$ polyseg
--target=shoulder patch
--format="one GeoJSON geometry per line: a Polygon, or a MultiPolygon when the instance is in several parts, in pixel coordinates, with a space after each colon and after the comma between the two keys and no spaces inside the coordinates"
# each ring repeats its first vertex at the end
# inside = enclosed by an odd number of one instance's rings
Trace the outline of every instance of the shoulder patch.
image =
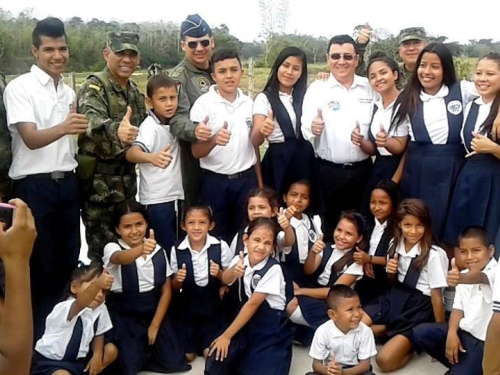
{"type": "Polygon", "coordinates": [[[88,87],[97,91],[100,91],[101,89],[102,88],[94,84],[89,84],[88,87]]]}
{"type": "Polygon", "coordinates": [[[181,67],[177,67],[170,71],[169,76],[173,78],[179,77],[183,71],[184,69],[181,67]]]}

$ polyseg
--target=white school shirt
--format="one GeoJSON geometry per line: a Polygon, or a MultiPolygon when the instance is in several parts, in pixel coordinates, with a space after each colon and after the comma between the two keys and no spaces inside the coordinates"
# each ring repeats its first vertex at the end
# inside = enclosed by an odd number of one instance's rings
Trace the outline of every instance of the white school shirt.
{"type": "MultiPolygon", "coordinates": [[[[197,251],[193,250],[188,239],[187,235],[177,248],[183,251],[190,251],[193,268],[194,278],[196,284],[201,287],[205,287],[209,281],[208,250],[212,245],[221,244],[221,260],[222,268],[227,269],[234,255],[225,241],[216,238],[208,234],[205,244],[201,251],[197,251]]],[[[173,246],[171,253],[171,267],[173,272],[177,273],[180,267],[182,269],[182,263],[179,268],[175,246],[173,246]]]]}
{"type": "MultiPolygon", "coordinates": [[[[254,100],[253,109],[253,115],[263,115],[267,117],[269,113],[272,109],[271,105],[267,97],[264,93],[259,93],[254,100]]],[[[279,91],[279,98],[289,115],[294,130],[296,133],[296,122],[297,124],[296,114],[293,105],[293,99],[292,95],[279,91]]],[[[275,119],[275,128],[273,132],[267,139],[269,143],[281,143],[285,142],[285,138],[277,119],[275,119]]]]}
{"type": "Polygon", "coordinates": [[[496,281],[493,286],[493,306],[492,308],[494,312],[500,313],[500,264],[496,264],[498,265],[495,268],[495,281],[496,281]]]}
{"type": "MultiPolygon", "coordinates": [[[[267,258],[253,267],[250,266],[248,255],[246,255],[243,262],[245,267],[245,272],[243,278],[245,292],[248,298],[250,298],[252,294],[250,286],[252,282],[258,281],[257,287],[253,290],[256,292],[267,294],[266,300],[272,309],[280,310],[284,310],[286,302],[285,291],[285,282],[281,266],[278,264],[273,265],[260,280],[254,278],[254,272],[262,269],[266,265],[269,258],[267,258]]],[[[235,266],[240,260],[239,256],[235,256],[228,267],[231,268],[235,266]]]]}
{"type": "Polygon", "coordinates": [[[386,229],[388,224],[388,223],[387,219],[384,223],[381,224],[375,217],[375,226],[372,233],[370,238],[369,249],[369,255],[370,255],[374,256],[381,239],[386,229]]]}
{"type": "MultiPolygon", "coordinates": [[[[154,267],[152,259],[158,251],[163,251],[165,256],[167,266],[166,269],[166,277],[170,277],[173,273],[165,253],[163,249],[158,244],[155,249],[151,254],[147,255],[145,260],[143,256],[141,256],[135,260],[137,270],[139,285],[139,292],[142,293],[148,292],[154,289],[154,267]]],[[[121,245],[125,250],[129,250],[131,248],[125,242],[119,239],[117,243],[112,242],[107,244],[104,248],[103,254],[103,264],[107,267],[109,274],[115,278],[111,288],[111,292],[122,293],[122,282],[121,265],[110,263],[111,256],[116,252],[122,251],[121,245]]]]}
{"type": "Polygon", "coordinates": [[[327,365],[331,360],[331,353],[335,353],[335,361],[342,366],[355,366],[364,360],[369,359],[377,354],[373,331],[361,321],[358,327],[349,331],[345,334],[337,328],[333,320],[329,320],[317,328],[309,352],[309,356],[317,360],[323,361],[323,365],[327,365]]]}
{"type": "MultiPolygon", "coordinates": [[[[464,317],[460,320],[459,325],[460,329],[469,333],[481,341],[485,341],[488,324],[493,313],[492,308],[492,287],[495,281],[495,274],[497,262],[493,257],[482,271],[488,278],[490,285],[482,284],[457,284],[456,291],[453,305],[453,309],[463,311],[464,317]]],[[[467,269],[460,273],[468,273],[467,269]]]]}
{"type": "Polygon", "coordinates": [[[216,85],[210,86],[209,93],[204,94],[198,98],[191,109],[190,118],[193,122],[202,122],[208,116],[209,120],[207,125],[211,128],[213,137],[223,126],[226,121],[228,124],[228,129],[231,133],[230,142],[225,146],[215,146],[206,157],[200,159],[200,167],[216,173],[228,175],[234,174],[245,171],[255,165],[257,161],[255,151],[250,139],[250,135],[252,126],[252,100],[239,89],[236,100],[232,103],[223,98],[216,89],[216,85]]]}
{"type": "Polygon", "coordinates": [[[169,145],[173,158],[168,167],[164,169],[157,167],[149,163],[144,163],[138,164],[140,173],[139,200],[141,204],[145,205],[165,203],[184,199],[184,193],[182,184],[180,146],[177,138],[171,134],[170,125],[164,125],[151,110],[148,117],[140,124],[138,138],[131,144],[141,148],[144,152],[153,154],[160,151],[169,145]]]}
{"type": "MultiPolygon", "coordinates": [[[[433,245],[430,252],[427,264],[422,269],[416,285],[416,289],[420,290],[424,295],[429,296],[431,295],[431,289],[444,288],[448,286],[446,281],[448,269],[448,260],[446,252],[440,247],[433,245]]],[[[404,240],[402,240],[396,251],[399,255],[398,262],[398,278],[399,282],[403,282],[413,258],[418,256],[421,252],[420,243],[413,246],[408,253],[405,250],[404,240]]]]}
{"type": "MultiPolygon", "coordinates": [[[[330,278],[333,264],[340,259],[351,250],[338,250],[335,245],[331,245],[334,250],[333,251],[323,271],[319,276],[317,280],[319,284],[324,286],[328,285],[330,278]]],[[[357,281],[363,276],[363,266],[354,262],[349,266],[345,265],[343,271],[342,269],[341,275],[344,274],[354,275],[358,276],[357,281]]],[[[323,258],[324,250],[319,254],[323,258]]]]}
{"type": "MultiPolygon", "coordinates": [[[[409,132],[409,121],[407,120],[390,131],[391,121],[393,117],[395,100],[389,104],[385,109],[383,106],[383,101],[380,97],[374,104],[376,106],[377,110],[373,116],[373,119],[370,126],[370,129],[375,139],[377,134],[381,129],[381,125],[388,134],[389,137],[403,137],[408,136],[409,132]]],[[[384,147],[376,147],[379,153],[384,156],[391,156],[392,154],[384,147]]]]}
{"type": "Polygon", "coordinates": [[[90,345],[95,336],[101,335],[108,331],[112,328],[111,320],[106,306],[104,303],[93,309],[87,307],[82,310],[68,322],[67,318],[72,306],[76,299],[72,297],[67,300],[57,304],[47,318],[44,335],[36,343],[35,350],[46,358],[54,360],[62,360],[72,336],[78,317],[82,319],[82,338],[79,349],[78,358],[85,358],[89,352],[90,345]],[[94,328],[95,321],[99,318],[95,335],[94,328]]]}
{"type": "Polygon", "coordinates": [[[464,112],[464,120],[461,133],[461,138],[465,148],[466,152],[473,151],[470,148],[470,144],[468,145],[465,144],[464,134],[467,117],[471,109],[473,102],[479,105],[477,119],[474,128],[474,132],[478,132],[481,130],[481,126],[489,115],[493,101],[486,104],[481,97],[479,97],[473,101],[469,102],[464,112]]]}
{"type": "Polygon", "coordinates": [[[304,138],[312,142],[318,158],[339,164],[359,162],[369,157],[360,148],[351,142],[351,134],[358,121],[363,136],[367,137],[367,132],[370,124],[373,104],[378,95],[373,91],[366,78],[355,75],[351,88],[347,89],[343,86],[330,74],[329,80],[325,81],[317,80],[310,85],[305,95],[303,106],[302,123],[301,127],[304,138]],[[311,129],[313,120],[317,115],[318,109],[322,110],[325,126],[321,136],[317,137],[313,134],[311,129]]]}
{"type": "Polygon", "coordinates": [[[8,128],[12,137],[12,163],[9,170],[9,176],[13,179],[20,179],[29,175],[59,171],[65,172],[75,170],[77,163],[74,157],[76,141],[72,135],[66,135],[46,146],[35,150],[30,150],[23,141],[18,131],[16,124],[24,122],[36,124],[37,130],[48,129],[65,121],[76,98],[75,92],[60,78],[56,90],[53,79],[37,66],[33,65],[29,72],[14,79],[7,85],[4,95],[4,101],[7,113],[8,128]]]}
{"type": "MultiPolygon", "coordinates": [[[[423,112],[424,122],[430,138],[433,144],[446,144],[448,139],[449,129],[447,113],[447,109],[445,103],[445,98],[449,93],[449,87],[443,84],[439,91],[434,95],[430,95],[421,90],[420,97],[423,103],[423,112]]],[[[462,107],[467,105],[472,100],[478,96],[478,93],[473,82],[465,81],[460,82],[462,97],[462,102],[459,110],[462,111],[462,107]]],[[[410,122],[409,130],[411,141],[415,140],[411,124],[410,122]]]]}
{"type": "MultiPolygon", "coordinates": [[[[305,213],[302,213],[302,219],[298,219],[293,216],[290,221],[290,225],[295,229],[295,234],[300,264],[304,264],[306,260],[309,253],[309,241],[310,237],[313,244],[319,239],[318,230],[316,227],[316,223],[309,219],[305,213]]],[[[293,246],[283,247],[282,253],[289,254],[291,251],[293,246]]]]}

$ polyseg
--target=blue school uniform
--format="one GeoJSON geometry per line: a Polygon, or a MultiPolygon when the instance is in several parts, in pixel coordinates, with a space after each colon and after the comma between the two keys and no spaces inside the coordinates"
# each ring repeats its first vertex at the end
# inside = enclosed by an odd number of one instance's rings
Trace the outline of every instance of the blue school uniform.
{"type": "MultiPolygon", "coordinates": [[[[467,159],[458,177],[447,221],[445,236],[446,243],[457,245],[460,232],[465,228],[472,225],[483,226],[494,238],[500,225],[500,159],[491,154],[477,154],[467,159]]],[[[472,132],[480,132],[482,124],[490,112],[491,102],[486,104],[479,98],[469,104],[466,110],[467,116],[462,131],[462,135],[466,152],[471,152],[472,132]]]]}
{"type": "MultiPolygon", "coordinates": [[[[245,304],[254,292],[266,293],[268,296],[245,326],[233,338],[230,343],[228,357],[222,362],[215,360],[215,355],[210,356],[206,361],[205,374],[209,375],[214,374],[221,375],[240,374],[245,375],[266,374],[288,375],[291,361],[292,340],[293,336],[291,326],[285,311],[285,283],[281,268],[277,260],[270,258],[264,260],[255,266],[251,268],[247,256],[244,261],[246,268],[243,280],[238,280],[241,305],[245,304]]],[[[240,258],[235,258],[231,263],[232,267],[238,262],[240,258]]]]}
{"type": "Polygon", "coordinates": [[[94,309],[88,308],[83,309],[68,322],[67,318],[75,299],[72,297],[67,300],[56,305],[47,318],[45,331],[40,340],[36,343],[33,361],[34,365],[31,374],[38,375],[49,375],[58,370],[65,370],[72,374],[78,375],[83,374],[84,370],[91,358],[92,352],[91,343],[94,338],[107,332],[112,328],[110,317],[106,305],[102,304],[94,309]]]}
{"type": "Polygon", "coordinates": [[[431,213],[434,234],[439,240],[443,237],[446,220],[452,193],[459,173],[465,161],[465,155],[460,136],[463,119],[462,107],[472,98],[473,93],[467,91],[467,84],[456,83],[449,87],[443,85],[437,94],[432,96],[422,92],[418,98],[416,111],[410,119],[411,125],[410,130],[411,138],[406,155],[406,160],[401,183],[403,197],[423,199],[431,213]]]}
{"type": "Polygon", "coordinates": [[[125,243],[119,239],[118,243],[109,243],[104,250],[103,262],[108,268],[109,273],[115,277],[108,299],[108,303],[114,327],[109,338],[118,347],[119,353],[117,364],[120,368],[121,374],[133,375],[142,370],[147,370],[161,372],[186,371],[191,367],[185,363],[183,344],[178,331],[168,313],[161,324],[154,345],[149,347],[148,338],[148,329],[154,317],[161,295],[162,288],[167,279],[172,273],[164,249],[159,246],[149,256],[136,258],[135,262],[128,265],[118,265],[110,263],[110,258],[115,252],[130,249],[125,243]]]}

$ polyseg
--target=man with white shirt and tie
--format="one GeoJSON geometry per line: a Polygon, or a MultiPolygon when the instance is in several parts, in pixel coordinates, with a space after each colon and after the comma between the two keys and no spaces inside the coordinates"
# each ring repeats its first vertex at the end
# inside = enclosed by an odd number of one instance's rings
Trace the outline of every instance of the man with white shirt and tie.
{"type": "Polygon", "coordinates": [[[325,209],[323,227],[325,237],[329,240],[342,210],[359,209],[366,186],[372,164],[371,158],[352,143],[350,137],[352,130],[357,126],[365,137],[370,123],[375,94],[372,90],[367,79],[355,74],[360,59],[355,41],[349,35],[338,35],[331,39],[328,46],[327,60],[331,75],[326,81],[319,80],[312,83],[306,93],[303,106],[302,129],[304,137],[312,142],[319,161],[321,190],[323,194],[325,209]]]}

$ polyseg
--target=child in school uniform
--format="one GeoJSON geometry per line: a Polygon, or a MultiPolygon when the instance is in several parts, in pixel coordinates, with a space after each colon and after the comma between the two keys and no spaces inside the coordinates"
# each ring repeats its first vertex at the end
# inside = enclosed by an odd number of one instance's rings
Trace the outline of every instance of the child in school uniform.
{"type": "Polygon", "coordinates": [[[175,306],[185,347],[187,361],[192,361],[198,352],[207,357],[210,345],[222,328],[222,320],[223,316],[221,299],[219,294],[223,270],[227,268],[234,257],[227,243],[214,237],[209,234],[215,225],[210,207],[204,204],[195,204],[186,208],[181,225],[182,229],[188,233],[185,239],[171,249],[171,264],[174,275],[172,284],[174,292],[180,292],[176,297],[177,306],[175,306]]]}
{"type": "Polygon", "coordinates": [[[202,178],[199,196],[199,200],[210,205],[214,212],[213,216],[217,226],[214,230],[214,234],[228,242],[243,225],[246,209],[245,203],[250,190],[257,186],[257,175],[254,167],[257,161],[256,152],[250,140],[250,134],[252,126],[252,100],[238,88],[243,72],[238,54],[234,51],[221,49],[215,52],[212,58],[213,78],[216,84],[210,87],[209,92],[199,97],[192,107],[190,114],[191,120],[196,123],[204,123],[212,129],[212,136],[208,141],[193,143],[192,148],[193,156],[199,159],[202,170],[202,178]]]}
{"type": "Polygon", "coordinates": [[[476,69],[474,79],[477,90],[481,96],[468,104],[465,111],[466,115],[461,134],[464,145],[468,158],[458,177],[452,200],[444,239],[446,243],[456,245],[458,235],[463,228],[472,225],[482,225],[494,239],[500,226],[500,153],[500,145],[489,138],[494,121],[499,112],[500,94],[500,53],[490,53],[479,60],[476,69]]]}
{"type": "Polygon", "coordinates": [[[313,359],[312,367],[314,372],[310,372],[306,375],[328,375],[332,374],[367,375],[372,375],[370,360],[377,352],[373,332],[361,320],[363,313],[360,300],[356,292],[350,287],[339,284],[331,287],[327,299],[329,320],[323,324],[316,330],[309,354],[313,359]]]}
{"type": "Polygon", "coordinates": [[[265,374],[288,375],[290,366],[292,345],[292,331],[285,310],[286,303],[285,290],[285,282],[281,267],[276,259],[271,257],[275,247],[279,226],[271,219],[262,217],[251,222],[244,240],[248,250],[248,254],[235,257],[223,275],[223,282],[229,284],[237,282],[240,289],[241,308],[237,316],[228,328],[212,343],[205,367],[205,374],[210,375],[215,374],[220,375],[239,374],[246,375],[265,374]]]}
{"type": "Polygon", "coordinates": [[[148,226],[147,214],[144,206],[134,201],[122,203],[116,206],[113,218],[116,232],[119,238],[117,243],[108,243],[104,249],[103,262],[114,279],[108,299],[108,304],[114,327],[109,337],[119,348],[118,364],[120,368],[120,374],[133,375],[142,370],[161,372],[186,371],[190,369],[185,360],[182,342],[167,313],[171,297],[171,278],[172,272],[164,249],[155,242],[153,229],[149,231],[149,238],[145,239],[148,226]]]}
{"type": "Polygon", "coordinates": [[[455,298],[449,323],[428,323],[422,324],[413,329],[414,347],[420,351],[425,351],[449,368],[450,375],[473,374],[481,374],[484,344],[487,328],[492,315],[492,285],[494,285],[497,262],[493,257],[494,249],[488,234],[483,227],[468,227],[461,232],[459,238],[459,258],[466,268],[460,273],[453,257],[452,267],[448,275],[448,285],[456,288],[455,298]]]}
{"type": "Polygon", "coordinates": [[[409,130],[410,140],[406,153],[401,180],[401,187],[404,198],[417,198],[423,200],[431,212],[434,236],[439,240],[443,238],[447,215],[457,177],[465,161],[465,155],[460,134],[463,118],[463,108],[478,95],[472,82],[457,82],[452,54],[443,43],[430,43],[420,53],[416,62],[417,70],[412,76],[405,89],[397,99],[395,105],[396,111],[389,132],[407,124],[410,119],[409,130]]]}
{"type": "Polygon", "coordinates": [[[185,199],[182,184],[180,152],[178,139],[171,133],[169,123],[171,118],[175,115],[178,105],[178,96],[176,83],[170,77],[163,75],[152,76],[147,85],[147,104],[153,108],[148,111],[148,116],[141,124],[138,136],[126,154],[127,160],[138,164],[140,173],[139,202],[146,206],[151,225],[160,246],[169,251],[174,244],[176,237],[178,201],[185,199]]]}
{"type": "Polygon", "coordinates": [[[392,371],[402,367],[409,361],[412,355],[413,338],[412,329],[422,323],[435,321],[444,323],[445,315],[442,293],[442,289],[448,286],[446,280],[448,265],[447,253],[438,246],[433,245],[430,213],[423,202],[417,199],[406,199],[399,205],[397,213],[397,225],[394,232],[394,237],[389,249],[386,271],[393,285],[390,289],[373,303],[364,307],[363,322],[372,328],[376,336],[386,335],[389,339],[377,355],[376,360],[379,367],[385,372],[392,371]]]}
{"type": "Polygon", "coordinates": [[[497,265],[495,273],[495,282],[493,286],[492,301],[492,308],[493,314],[489,323],[486,335],[484,346],[483,364],[482,369],[484,375],[495,375],[500,373],[500,357],[498,354],[498,348],[500,344],[500,269],[500,265],[497,265]]]}
{"type": "Polygon", "coordinates": [[[390,287],[385,269],[389,245],[394,236],[394,228],[399,200],[399,189],[397,184],[390,180],[382,180],[372,188],[370,198],[370,210],[374,218],[370,229],[369,252],[359,251],[354,252],[354,259],[356,263],[363,265],[364,271],[364,277],[356,283],[355,288],[363,305],[366,305],[374,301],[390,287]]]}
{"type": "Polygon", "coordinates": [[[105,345],[104,334],[112,328],[111,320],[105,303],[105,292],[111,288],[114,278],[99,266],[81,266],[73,272],[66,300],[57,304],[47,318],[43,335],[37,342],[35,347],[34,364],[31,374],[38,375],[48,375],[61,372],[72,374],[99,373],[116,359],[118,353],[116,347],[112,342],[105,345]]]}
{"type": "Polygon", "coordinates": [[[330,287],[336,284],[343,284],[349,286],[353,286],[357,280],[363,276],[363,266],[354,262],[354,254],[357,248],[362,250],[366,248],[367,238],[367,225],[362,215],[354,211],[345,211],[341,215],[333,236],[334,243],[324,243],[322,233],[307,256],[304,266],[304,273],[310,277],[311,283],[310,287],[301,287],[295,283],[294,288],[295,297],[287,304],[287,311],[293,323],[309,326],[314,330],[328,320],[326,300],[330,287]]]}

